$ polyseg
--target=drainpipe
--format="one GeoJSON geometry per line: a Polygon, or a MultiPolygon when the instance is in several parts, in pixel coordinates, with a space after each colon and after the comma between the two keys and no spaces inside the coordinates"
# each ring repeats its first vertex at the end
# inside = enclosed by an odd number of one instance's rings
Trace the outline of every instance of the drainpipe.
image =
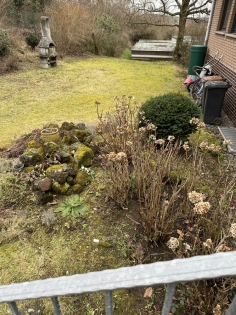
{"type": "Polygon", "coordinates": [[[214,9],[215,7],[216,0],[212,0],[212,6],[209,19],[207,29],[205,38],[204,43],[204,45],[207,45],[209,36],[210,29],[212,21],[214,9]]]}

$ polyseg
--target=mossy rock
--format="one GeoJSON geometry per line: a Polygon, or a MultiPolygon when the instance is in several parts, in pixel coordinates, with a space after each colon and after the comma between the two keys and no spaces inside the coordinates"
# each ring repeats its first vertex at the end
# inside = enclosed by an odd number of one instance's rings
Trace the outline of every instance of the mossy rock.
{"type": "Polygon", "coordinates": [[[73,159],[70,153],[63,150],[60,150],[58,153],[58,154],[60,157],[60,162],[63,163],[73,163],[73,159]]]}
{"type": "Polygon", "coordinates": [[[25,173],[29,173],[34,170],[34,166],[27,166],[29,167],[24,167],[23,170],[25,173]]]}
{"type": "Polygon", "coordinates": [[[67,182],[63,184],[57,183],[59,182],[53,182],[52,186],[52,190],[58,194],[66,194],[68,190],[70,187],[70,186],[67,182]]]}
{"type": "Polygon", "coordinates": [[[65,135],[62,139],[61,143],[64,145],[70,145],[74,143],[78,142],[78,139],[75,135],[71,134],[72,135],[65,135]]]}
{"type": "Polygon", "coordinates": [[[80,142],[78,141],[70,145],[70,149],[73,150],[77,150],[82,146],[84,145],[80,142]]]}
{"type": "Polygon", "coordinates": [[[78,172],[75,178],[75,182],[83,187],[85,187],[87,184],[91,182],[91,178],[86,171],[78,171],[78,172]]]}
{"type": "Polygon", "coordinates": [[[43,146],[41,142],[34,140],[32,140],[28,142],[27,148],[42,149],[43,151],[43,146]]]}
{"type": "Polygon", "coordinates": [[[45,154],[50,154],[54,151],[57,151],[59,148],[58,144],[54,143],[56,142],[49,141],[51,142],[46,142],[44,145],[45,154]]]}
{"type": "Polygon", "coordinates": [[[79,169],[83,164],[83,166],[88,167],[92,165],[94,155],[93,150],[88,147],[84,145],[81,145],[77,150],[75,153],[74,157],[75,161],[78,165],[79,169]]]}
{"type": "Polygon", "coordinates": [[[24,153],[19,158],[22,164],[23,162],[24,166],[34,166],[39,163],[41,163],[44,159],[43,149],[41,148],[36,149],[34,148],[27,148],[24,153]]]}
{"type": "Polygon", "coordinates": [[[46,170],[46,176],[54,180],[54,181],[59,183],[62,184],[66,183],[66,182],[68,175],[67,168],[69,167],[65,164],[59,164],[51,166],[46,170]]]}
{"type": "Polygon", "coordinates": [[[69,195],[71,195],[77,193],[77,194],[81,193],[84,189],[84,187],[79,184],[74,184],[76,185],[70,186],[70,188],[68,190],[66,194],[69,195]]]}
{"type": "Polygon", "coordinates": [[[69,131],[75,129],[75,125],[71,122],[72,123],[64,122],[63,122],[61,126],[60,130],[64,130],[69,131]]]}
{"type": "Polygon", "coordinates": [[[89,139],[87,138],[92,136],[90,132],[87,130],[74,130],[74,134],[75,134],[79,141],[83,143],[86,142],[86,139],[89,139]]]}

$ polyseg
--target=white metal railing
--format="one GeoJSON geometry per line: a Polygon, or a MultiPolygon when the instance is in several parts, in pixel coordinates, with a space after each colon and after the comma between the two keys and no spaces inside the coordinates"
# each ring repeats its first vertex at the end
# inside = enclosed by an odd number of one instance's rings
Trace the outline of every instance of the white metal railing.
{"type": "MultiPolygon", "coordinates": [[[[112,315],[112,291],[120,289],[134,288],[137,287],[167,284],[167,290],[164,303],[162,310],[162,315],[169,315],[175,290],[176,284],[182,282],[196,281],[206,279],[211,279],[223,277],[236,276],[236,251],[231,252],[219,253],[203,256],[197,256],[190,258],[174,260],[130,267],[126,267],[101,271],[62,277],[0,286],[0,303],[7,302],[11,310],[13,315],[21,315],[17,307],[16,301],[22,300],[42,298],[51,298],[56,315],[62,315],[58,299],[58,296],[99,292],[103,291],[106,295],[106,315],[112,315]]],[[[236,296],[235,296],[225,315],[236,315],[236,296]]]]}

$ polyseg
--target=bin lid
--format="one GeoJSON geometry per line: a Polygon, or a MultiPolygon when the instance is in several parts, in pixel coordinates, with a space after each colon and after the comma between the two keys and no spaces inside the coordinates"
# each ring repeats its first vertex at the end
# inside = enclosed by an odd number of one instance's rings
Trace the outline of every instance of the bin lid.
{"type": "Polygon", "coordinates": [[[225,80],[222,76],[218,76],[217,75],[213,76],[207,76],[203,77],[203,79],[201,80],[206,81],[225,81],[225,80]]]}
{"type": "Polygon", "coordinates": [[[232,85],[227,81],[209,81],[205,83],[205,88],[210,89],[227,89],[231,87],[232,85]]]}

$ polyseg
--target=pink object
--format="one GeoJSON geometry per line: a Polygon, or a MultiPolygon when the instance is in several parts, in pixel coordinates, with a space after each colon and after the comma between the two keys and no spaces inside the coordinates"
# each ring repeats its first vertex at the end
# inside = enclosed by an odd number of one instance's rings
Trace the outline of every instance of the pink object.
{"type": "Polygon", "coordinates": [[[188,85],[188,84],[193,82],[194,81],[190,78],[187,78],[183,84],[184,85],[188,85]]]}

